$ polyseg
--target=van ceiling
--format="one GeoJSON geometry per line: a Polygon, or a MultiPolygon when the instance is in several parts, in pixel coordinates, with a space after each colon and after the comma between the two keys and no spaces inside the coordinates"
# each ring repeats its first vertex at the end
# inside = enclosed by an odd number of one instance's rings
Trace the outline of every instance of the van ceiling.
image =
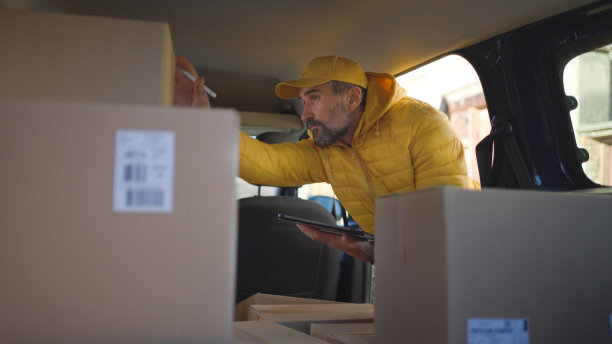
{"type": "Polygon", "coordinates": [[[444,0],[336,1],[320,0],[298,1],[258,0],[180,0],[116,0],[0,0],[0,7],[169,22],[176,53],[186,56],[201,70],[214,69],[286,80],[298,77],[305,64],[313,57],[336,54],[353,58],[361,63],[365,70],[397,74],[451,50],[469,45],[522,25],[593,2],[589,0],[444,0]]]}

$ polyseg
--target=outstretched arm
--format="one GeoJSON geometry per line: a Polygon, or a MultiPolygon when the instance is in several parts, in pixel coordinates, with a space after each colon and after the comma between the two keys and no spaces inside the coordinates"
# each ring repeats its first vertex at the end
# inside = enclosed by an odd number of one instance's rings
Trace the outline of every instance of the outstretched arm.
{"type": "MultiPolygon", "coordinates": [[[[196,70],[192,63],[184,57],[177,55],[176,60],[174,99],[174,106],[210,108],[210,101],[207,93],[204,88],[204,76],[198,77],[196,70]],[[181,72],[180,67],[197,78],[195,82],[191,81],[181,72]]],[[[346,253],[364,262],[368,262],[373,260],[373,249],[371,244],[366,240],[357,239],[345,234],[339,235],[324,232],[312,227],[299,224],[298,227],[303,233],[312,239],[321,242],[346,253]]]]}

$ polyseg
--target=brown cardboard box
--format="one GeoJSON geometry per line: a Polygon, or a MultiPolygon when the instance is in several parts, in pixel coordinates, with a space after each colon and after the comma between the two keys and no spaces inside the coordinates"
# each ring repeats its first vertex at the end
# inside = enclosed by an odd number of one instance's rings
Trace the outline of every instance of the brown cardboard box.
{"type": "Polygon", "coordinates": [[[305,333],[310,333],[310,323],[323,323],[372,322],[374,314],[374,305],[370,304],[336,303],[334,304],[309,304],[287,305],[253,305],[249,307],[248,320],[269,320],[281,323],[287,326],[305,333]]]}
{"type": "Polygon", "coordinates": [[[324,341],[295,330],[289,328],[272,321],[243,321],[234,323],[234,336],[237,338],[260,344],[321,344],[325,343],[324,341]]]}
{"type": "Polygon", "coordinates": [[[3,52],[0,56],[0,97],[9,98],[77,101],[119,104],[159,105],[168,106],[173,104],[174,68],[174,53],[169,28],[166,23],[140,21],[87,16],[14,10],[0,8],[0,44],[3,52]]]}
{"type": "Polygon", "coordinates": [[[375,338],[376,337],[372,334],[368,335],[340,335],[334,338],[333,342],[331,343],[336,344],[372,344],[376,343],[375,338]]]}
{"type": "Polygon", "coordinates": [[[310,335],[314,337],[322,339],[332,344],[338,336],[355,335],[361,335],[359,336],[369,335],[374,336],[374,323],[340,323],[326,324],[312,323],[310,329],[310,335]]]}
{"type": "Polygon", "coordinates": [[[0,323],[0,343],[178,343],[207,341],[228,342],[232,337],[236,248],[236,206],[234,190],[238,163],[238,116],[231,110],[195,110],[174,108],[94,104],[12,101],[0,100],[0,323]],[[115,192],[127,180],[133,181],[128,190],[142,191],[144,195],[117,207],[113,200],[131,193],[115,192]],[[147,141],[120,142],[119,129],[147,136],[147,141]],[[154,182],[165,175],[172,175],[168,192],[154,182]],[[162,141],[167,133],[174,133],[174,149],[162,141]],[[119,158],[134,158],[131,164],[117,164],[117,152],[124,152],[119,158]],[[146,192],[160,190],[159,197],[148,197],[146,192]],[[163,161],[173,151],[175,157],[163,161]]]}
{"type": "Polygon", "coordinates": [[[610,341],[610,317],[612,306],[612,197],[548,192],[497,190],[467,191],[447,187],[379,198],[376,202],[376,313],[375,334],[377,343],[452,343],[489,342],[495,335],[500,343],[512,335],[516,343],[532,342],[537,343],[602,343],[610,341]]]}
{"type": "Polygon", "coordinates": [[[315,299],[294,297],[288,296],[267,294],[261,293],[257,293],[240,302],[236,307],[235,312],[235,321],[247,321],[248,319],[249,308],[253,305],[278,305],[301,304],[332,304],[338,302],[332,301],[315,299]]]}

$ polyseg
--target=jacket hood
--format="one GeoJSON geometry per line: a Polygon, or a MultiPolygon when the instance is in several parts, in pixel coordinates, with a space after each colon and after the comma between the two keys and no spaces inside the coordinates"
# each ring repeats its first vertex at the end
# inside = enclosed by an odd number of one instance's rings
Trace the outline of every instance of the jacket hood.
{"type": "MultiPolygon", "coordinates": [[[[366,101],[366,107],[353,137],[353,143],[359,140],[359,138],[378,122],[383,115],[395,104],[401,99],[406,97],[406,92],[392,75],[385,73],[366,72],[368,83],[366,101]]],[[[310,140],[312,140],[312,133],[309,129],[307,132],[310,140]]]]}
{"type": "Polygon", "coordinates": [[[368,82],[366,106],[358,127],[354,135],[354,142],[364,133],[379,121],[382,116],[398,101],[406,96],[405,90],[401,88],[395,77],[386,73],[379,73],[367,72],[368,82]]]}

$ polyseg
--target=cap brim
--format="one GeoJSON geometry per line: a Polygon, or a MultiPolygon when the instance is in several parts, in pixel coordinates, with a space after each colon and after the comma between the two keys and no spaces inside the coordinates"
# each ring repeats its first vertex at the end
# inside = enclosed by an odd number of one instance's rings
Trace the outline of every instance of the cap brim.
{"type": "Polygon", "coordinates": [[[283,82],[276,85],[275,91],[278,97],[285,99],[293,99],[298,97],[300,92],[300,88],[316,86],[330,81],[329,79],[315,78],[306,78],[302,79],[299,79],[287,82],[283,82]]]}

